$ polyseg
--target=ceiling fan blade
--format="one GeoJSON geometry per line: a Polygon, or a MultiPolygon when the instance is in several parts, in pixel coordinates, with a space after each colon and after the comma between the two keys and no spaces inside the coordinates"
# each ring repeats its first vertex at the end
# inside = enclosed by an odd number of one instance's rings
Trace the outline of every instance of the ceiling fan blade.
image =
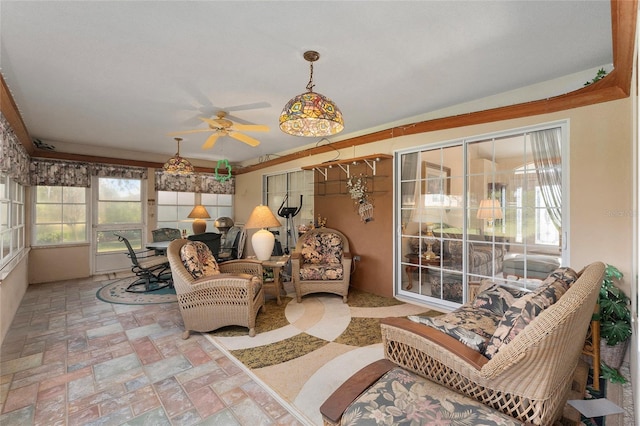
{"type": "Polygon", "coordinates": [[[233,131],[228,133],[228,135],[235,139],[236,139],[249,145],[253,147],[257,146],[261,143],[259,141],[247,135],[241,133],[235,132],[234,133],[233,131]]]}
{"type": "Polygon", "coordinates": [[[234,122],[233,127],[234,129],[240,131],[264,132],[266,132],[270,130],[268,126],[264,125],[247,125],[235,123],[234,122]]]}
{"type": "Polygon", "coordinates": [[[173,132],[166,134],[169,136],[174,136],[182,134],[188,134],[204,132],[210,132],[213,130],[209,129],[197,129],[195,130],[191,130],[183,131],[173,132]]]}
{"type": "Polygon", "coordinates": [[[220,133],[216,132],[209,137],[202,146],[202,149],[212,149],[215,144],[217,140],[221,135],[220,133]]]}
{"type": "Polygon", "coordinates": [[[200,119],[201,120],[216,128],[222,128],[222,127],[215,119],[211,119],[203,117],[199,117],[200,119]]]}

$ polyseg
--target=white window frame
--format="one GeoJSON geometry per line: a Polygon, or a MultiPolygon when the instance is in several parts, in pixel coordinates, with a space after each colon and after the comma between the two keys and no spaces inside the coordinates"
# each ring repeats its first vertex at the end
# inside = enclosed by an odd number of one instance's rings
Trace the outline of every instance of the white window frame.
{"type": "MultiPolygon", "coordinates": [[[[78,241],[65,242],[65,241],[48,244],[44,243],[39,243],[36,241],[37,235],[36,231],[37,209],[38,204],[37,197],[37,188],[40,186],[34,186],[32,192],[32,203],[31,203],[33,210],[31,225],[31,245],[34,247],[70,246],[80,244],[85,244],[89,243],[89,234],[91,226],[89,215],[89,210],[88,206],[91,198],[88,188],[83,188],[85,192],[85,203],[65,203],[64,200],[59,203],[41,203],[44,204],[60,204],[64,210],[64,205],[84,205],[85,217],[85,233],[84,240],[78,241]]],[[[57,186],[57,188],[73,188],[68,186],[57,186]]],[[[53,222],[49,224],[58,224],[62,225],[64,222],[53,222]]],[[[39,185],[47,187],[49,185],[39,185]]]]}
{"type": "Polygon", "coordinates": [[[13,261],[24,251],[25,247],[25,187],[14,181],[6,174],[0,174],[0,179],[3,183],[4,191],[0,191],[0,203],[2,207],[0,211],[0,279],[7,275],[14,265],[13,261]],[[6,243],[8,243],[8,250],[4,248],[6,243]],[[6,217],[2,217],[3,212],[6,212],[6,217]]]}

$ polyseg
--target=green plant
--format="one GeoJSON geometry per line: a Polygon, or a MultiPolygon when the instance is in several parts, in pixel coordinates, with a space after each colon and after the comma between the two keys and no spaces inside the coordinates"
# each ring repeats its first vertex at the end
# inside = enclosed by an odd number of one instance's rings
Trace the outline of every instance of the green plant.
{"type": "Polygon", "coordinates": [[[626,378],[617,370],[607,365],[602,361],[600,365],[601,367],[601,377],[608,380],[612,383],[618,383],[623,384],[627,382],[626,378]]]}
{"type": "Polygon", "coordinates": [[[599,294],[600,315],[600,334],[609,346],[614,346],[619,343],[626,341],[631,336],[632,330],[631,326],[630,299],[624,292],[614,285],[614,281],[622,279],[623,275],[615,266],[607,265],[605,271],[599,294]]]}
{"type": "Polygon", "coordinates": [[[584,85],[585,86],[587,86],[600,80],[605,77],[607,73],[604,68],[602,68],[597,71],[596,75],[591,81],[587,81],[584,85]]]}

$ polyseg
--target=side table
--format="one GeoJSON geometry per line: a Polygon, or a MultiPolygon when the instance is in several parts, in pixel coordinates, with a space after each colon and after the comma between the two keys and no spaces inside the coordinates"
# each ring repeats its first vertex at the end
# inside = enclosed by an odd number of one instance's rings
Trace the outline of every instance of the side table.
{"type": "MultiPolygon", "coordinates": [[[[409,284],[407,285],[406,290],[410,290],[413,286],[413,282],[412,273],[420,266],[432,266],[441,267],[441,259],[439,256],[433,259],[426,259],[416,253],[412,253],[405,256],[412,265],[407,265],[405,269],[408,279],[409,284]]],[[[428,274],[428,268],[427,271],[428,274]]]]}
{"type": "Polygon", "coordinates": [[[273,281],[265,281],[263,284],[265,289],[273,293],[276,297],[278,306],[282,304],[281,298],[281,293],[283,289],[281,278],[281,273],[282,269],[289,261],[290,255],[285,255],[283,256],[273,256],[268,260],[262,261],[262,267],[273,269],[273,281]]]}

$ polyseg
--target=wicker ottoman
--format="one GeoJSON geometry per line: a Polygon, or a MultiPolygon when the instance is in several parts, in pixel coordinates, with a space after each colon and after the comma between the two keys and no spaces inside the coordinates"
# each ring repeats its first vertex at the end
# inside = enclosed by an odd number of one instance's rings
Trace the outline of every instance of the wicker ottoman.
{"type": "Polygon", "coordinates": [[[402,424],[425,425],[439,424],[456,425],[469,425],[474,424],[511,426],[524,424],[508,416],[469,397],[460,394],[397,366],[389,360],[383,359],[370,364],[356,373],[338,388],[325,402],[320,408],[325,425],[334,425],[345,424],[357,426],[364,426],[382,424],[402,424]]]}
{"type": "Polygon", "coordinates": [[[560,263],[557,258],[553,256],[537,255],[518,255],[512,258],[505,259],[503,263],[503,271],[504,275],[514,275],[518,277],[525,277],[525,263],[526,265],[526,278],[533,278],[543,280],[547,278],[549,274],[559,267],[560,263]]]}

